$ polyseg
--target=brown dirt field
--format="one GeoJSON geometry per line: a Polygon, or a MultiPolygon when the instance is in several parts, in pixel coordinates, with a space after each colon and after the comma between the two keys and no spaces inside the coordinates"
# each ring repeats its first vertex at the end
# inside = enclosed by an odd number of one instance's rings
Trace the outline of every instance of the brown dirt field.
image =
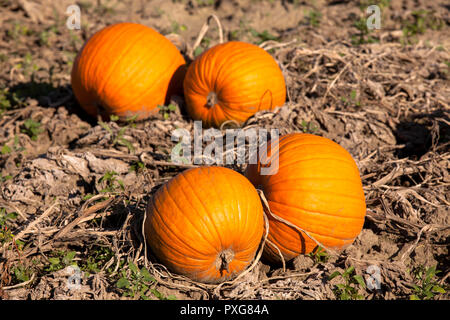
{"type": "MultiPolygon", "coordinates": [[[[328,278],[331,274],[351,268],[367,282],[371,266],[379,271],[381,288],[377,291],[355,283],[347,285],[352,299],[410,299],[411,295],[432,299],[448,299],[450,264],[449,260],[450,214],[449,82],[450,76],[450,9],[446,1],[404,0],[353,1],[241,0],[78,1],[81,11],[81,31],[66,28],[66,9],[73,1],[0,0],[0,293],[0,299],[283,299],[341,299],[336,285],[345,283],[343,277],[328,278]],[[318,261],[310,256],[300,256],[287,264],[285,269],[256,260],[253,268],[237,281],[208,287],[171,273],[146,252],[141,233],[141,225],[147,201],[160,185],[189,166],[170,163],[170,152],[175,145],[170,134],[177,128],[193,129],[193,121],[183,113],[183,97],[171,98],[178,110],[143,122],[126,124],[110,121],[103,126],[80,110],[70,86],[70,72],[75,55],[90,35],[113,22],[130,21],[151,26],[170,38],[186,55],[190,53],[201,28],[211,13],[219,17],[225,40],[243,40],[264,46],[280,64],[287,81],[288,99],[285,105],[272,112],[260,112],[248,120],[243,127],[278,128],[281,134],[297,131],[314,133],[334,140],[350,152],[359,166],[366,196],[367,210],[364,228],[353,244],[341,253],[318,261]],[[382,9],[381,30],[355,28],[355,23],[363,17],[368,4],[378,4],[382,9]],[[75,291],[67,286],[72,263],[81,268],[81,284],[75,291]],[[130,262],[149,271],[149,275],[137,274],[130,262]],[[432,267],[440,271],[426,279],[424,271],[432,267]],[[434,290],[418,290],[425,283],[433,284],[434,290]],[[127,143],[117,143],[117,136],[126,139],[127,143]],[[107,177],[111,169],[118,174],[107,177]],[[123,286],[126,278],[130,287],[123,286]]],[[[196,53],[219,42],[219,29],[213,20],[196,53]]],[[[234,164],[233,169],[243,173],[244,166],[234,164]]]]}

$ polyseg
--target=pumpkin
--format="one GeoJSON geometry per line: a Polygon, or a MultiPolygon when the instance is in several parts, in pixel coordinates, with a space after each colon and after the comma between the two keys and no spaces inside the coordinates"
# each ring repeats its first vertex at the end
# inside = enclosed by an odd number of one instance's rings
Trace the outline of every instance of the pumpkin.
{"type": "Polygon", "coordinates": [[[366,210],[365,199],[361,180],[357,166],[351,155],[343,147],[329,139],[311,134],[293,133],[282,136],[277,140],[268,143],[267,151],[260,155],[256,164],[249,164],[246,169],[245,175],[258,189],[262,190],[272,214],[268,213],[269,227],[268,241],[264,249],[263,258],[270,262],[281,262],[280,252],[286,262],[301,254],[307,254],[313,251],[317,246],[338,252],[352,243],[362,229],[366,210]],[[271,165],[275,158],[278,157],[278,166],[271,165]],[[268,171],[261,174],[262,167],[268,171]]]}
{"type": "Polygon", "coordinates": [[[286,97],[286,89],[284,77],[276,62],[271,55],[261,48],[255,45],[238,41],[231,41],[226,43],[217,45],[204,52],[194,60],[188,68],[184,82],[184,93],[187,112],[195,120],[202,120],[206,127],[214,126],[218,127],[226,121],[233,120],[239,124],[245,121],[252,115],[261,110],[269,110],[284,104],[286,97]]]}
{"type": "Polygon", "coordinates": [[[89,114],[95,117],[99,115],[106,119],[111,115],[115,115],[122,119],[133,117],[137,119],[145,119],[158,111],[157,105],[163,105],[169,101],[171,95],[178,93],[182,94],[182,82],[185,72],[185,60],[176,47],[165,37],[151,28],[140,24],[132,23],[119,23],[108,26],[97,32],[86,42],[76,57],[71,74],[71,83],[74,94],[82,107],[89,114]]]}
{"type": "Polygon", "coordinates": [[[233,170],[222,167],[199,167],[184,171],[173,178],[159,188],[148,203],[144,225],[144,230],[148,246],[156,258],[172,271],[203,283],[217,283],[234,278],[250,264],[256,253],[262,238],[264,227],[262,203],[256,190],[250,182],[241,174],[233,170]]]}

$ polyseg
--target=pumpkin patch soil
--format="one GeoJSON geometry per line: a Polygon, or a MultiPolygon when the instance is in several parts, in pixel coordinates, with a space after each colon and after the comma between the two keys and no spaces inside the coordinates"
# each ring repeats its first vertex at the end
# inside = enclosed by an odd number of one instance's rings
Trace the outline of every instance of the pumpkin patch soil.
{"type": "MultiPolygon", "coordinates": [[[[81,31],[66,28],[66,8],[72,1],[0,1],[0,170],[0,299],[132,299],[133,292],[139,293],[133,298],[220,299],[340,299],[336,285],[344,283],[343,277],[328,278],[336,271],[342,272],[350,267],[369,284],[374,279],[380,280],[378,289],[351,283],[362,299],[409,299],[422,279],[418,271],[437,267],[431,282],[447,291],[434,293],[431,299],[448,299],[450,266],[448,249],[450,232],[449,63],[449,7],[443,1],[407,0],[378,1],[382,9],[381,30],[368,30],[354,25],[365,13],[365,1],[147,1],[81,1],[81,31]],[[367,210],[364,228],[353,244],[339,255],[300,256],[282,267],[256,260],[250,271],[236,281],[215,286],[202,285],[171,273],[146,250],[141,227],[147,201],[160,185],[191,165],[170,163],[171,150],[177,143],[170,139],[176,127],[193,131],[193,121],[185,115],[183,97],[173,97],[172,104],[177,106],[176,111],[164,110],[153,119],[136,123],[98,122],[81,111],[71,91],[70,72],[75,55],[89,36],[103,26],[120,21],[140,22],[153,27],[169,37],[189,57],[219,42],[219,29],[212,18],[210,27],[197,48],[192,48],[200,30],[211,13],[219,17],[225,40],[241,40],[263,45],[279,63],[287,80],[288,98],[284,106],[273,111],[260,112],[248,120],[242,128],[277,128],[281,134],[297,131],[314,133],[334,140],[351,153],[359,167],[366,196],[367,210]],[[67,285],[74,275],[74,263],[78,266],[81,278],[75,289],[67,285]],[[141,268],[146,268],[150,274],[141,274],[141,268]]],[[[231,165],[233,169],[243,173],[245,165],[231,165]]]]}

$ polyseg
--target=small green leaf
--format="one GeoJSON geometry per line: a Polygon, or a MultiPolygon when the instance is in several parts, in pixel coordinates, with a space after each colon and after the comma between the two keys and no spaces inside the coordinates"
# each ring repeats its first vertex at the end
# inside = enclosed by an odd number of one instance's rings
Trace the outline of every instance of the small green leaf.
{"type": "Polygon", "coordinates": [[[126,120],[128,123],[132,123],[137,120],[138,115],[136,115],[138,114],[134,115],[126,119],[126,120]]]}
{"type": "Polygon", "coordinates": [[[143,280],[149,282],[153,282],[155,281],[154,277],[151,276],[149,272],[146,268],[142,267],[140,273],[143,278],[143,280]]]}
{"type": "Polygon", "coordinates": [[[366,287],[366,285],[363,278],[359,275],[354,275],[353,277],[358,283],[360,285],[365,289],[366,287]]]}
{"type": "Polygon", "coordinates": [[[203,51],[203,48],[199,47],[197,47],[194,51],[194,55],[195,57],[200,55],[203,51]]]}
{"type": "Polygon", "coordinates": [[[14,268],[14,274],[18,281],[19,280],[20,282],[24,282],[29,280],[29,271],[23,265],[19,265],[19,266],[14,268]]]}
{"type": "Polygon", "coordinates": [[[124,190],[125,189],[124,184],[122,180],[118,179],[117,182],[122,190],[124,190]]]}
{"type": "Polygon", "coordinates": [[[147,296],[143,293],[140,294],[141,298],[141,299],[146,300],[150,300],[150,297],[147,296]]]}
{"type": "Polygon", "coordinates": [[[347,270],[344,271],[343,275],[344,277],[351,274],[354,270],[354,266],[350,266],[347,270]]]}
{"type": "Polygon", "coordinates": [[[63,263],[66,265],[69,265],[72,261],[76,254],[76,251],[71,251],[67,253],[63,259],[63,263]]]}
{"type": "Polygon", "coordinates": [[[118,136],[122,136],[125,132],[127,128],[126,126],[124,127],[122,127],[118,132],[118,136]]]}
{"type": "Polygon", "coordinates": [[[95,195],[92,194],[88,194],[82,197],[83,202],[84,201],[85,201],[93,197],[95,195]]]}
{"type": "Polygon", "coordinates": [[[15,212],[10,212],[12,213],[8,213],[6,216],[7,219],[11,219],[12,220],[17,218],[18,216],[19,215],[15,212]]]}
{"type": "Polygon", "coordinates": [[[414,284],[412,285],[414,289],[414,290],[418,292],[421,291],[421,288],[418,286],[414,284]]]}
{"type": "Polygon", "coordinates": [[[19,250],[22,250],[25,244],[26,243],[20,240],[15,240],[15,242],[19,250]]]}
{"type": "Polygon", "coordinates": [[[12,179],[12,176],[11,175],[7,175],[3,177],[2,177],[0,173],[0,181],[4,181],[12,179]]]}
{"type": "Polygon", "coordinates": [[[348,293],[345,292],[341,294],[340,297],[341,300],[350,300],[350,297],[348,293]]]}
{"type": "Polygon", "coordinates": [[[132,153],[133,151],[134,153],[135,149],[131,142],[123,138],[120,138],[118,141],[118,143],[122,145],[127,147],[132,153]]]}
{"type": "Polygon", "coordinates": [[[154,289],[150,289],[150,290],[154,296],[160,300],[164,300],[164,298],[163,294],[161,294],[158,290],[154,289]]]}
{"type": "Polygon", "coordinates": [[[12,149],[8,146],[5,143],[1,149],[1,154],[5,155],[6,154],[11,153],[12,149]]]}
{"type": "Polygon", "coordinates": [[[148,291],[149,287],[147,285],[143,284],[142,285],[142,286],[140,290],[141,293],[143,294],[148,291]]]}
{"type": "Polygon", "coordinates": [[[133,274],[139,274],[139,270],[137,266],[131,261],[128,264],[128,265],[133,274]]]}
{"type": "Polygon", "coordinates": [[[436,267],[434,266],[432,267],[431,267],[426,270],[425,277],[425,281],[427,282],[431,280],[439,271],[436,271],[436,267]]]}
{"type": "Polygon", "coordinates": [[[99,121],[98,124],[109,133],[112,135],[113,135],[112,129],[104,122],[103,121],[99,121]]]}
{"type": "Polygon", "coordinates": [[[330,280],[331,280],[340,275],[342,274],[338,271],[335,271],[335,272],[331,274],[328,278],[330,280]]]}
{"type": "Polygon", "coordinates": [[[430,292],[432,290],[433,284],[428,284],[424,286],[424,291],[426,292],[430,292]]]}
{"type": "Polygon", "coordinates": [[[280,38],[271,34],[266,30],[262,31],[264,32],[259,32],[254,29],[251,29],[250,32],[252,36],[260,39],[258,42],[258,44],[270,40],[274,41],[278,41],[279,39],[280,38]]]}
{"type": "Polygon", "coordinates": [[[432,290],[437,293],[446,293],[446,290],[443,288],[437,285],[433,286],[432,290]]]}
{"type": "Polygon", "coordinates": [[[130,283],[129,283],[128,279],[127,279],[123,277],[121,278],[117,281],[117,284],[116,284],[118,288],[128,288],[130,287],[130,283]]]}

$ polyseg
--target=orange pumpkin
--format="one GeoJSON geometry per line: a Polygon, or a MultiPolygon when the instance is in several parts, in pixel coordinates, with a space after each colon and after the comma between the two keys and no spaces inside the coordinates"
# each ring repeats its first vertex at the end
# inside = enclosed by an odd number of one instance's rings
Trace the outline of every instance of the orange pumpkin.
{"type": "Polygon", "coordinates": [[[148,204],[144,228],[147,242],[150,249],[159,260],[172,271],[187,276],[194,280],[206,283],[218,283],[233,278],[247,267],[253,259],[261,241],[264,228],[263,223],[263,209],[257,191],[249,181],[240,173],[224,167],[199,167],[182,172],[158,189],[148,204]]]}
{"type": "Polygon", "coordinates": [[[185,72],[185,60],[176,47],[165,37],[151,28],[140,24],[130,23],[119,23],[107,27],[95,33],[84,45],[78,54],[74,63],[71,75],[71,82],[74,94],[82,107],[92,116],[101,115],[108,120],[110,115],[118,115],[122,120],[136,115],[138,119],[144,119],[159,110],[156,106],[166,104],[172,94],[182,93],[182,82],[185,72]]]}
{"type": "Polygon", "coordinates": [[[268,214],[269,224],[269,233],[263,256],[268,260],[274,262],[281,262],[280,253],[270,242],[277,246],[286,262],[301,254],[310,253],[319,244],[326,249],[340,250],[351,244],[362,229],[366,210],[365,199],[358,168],[352,157],[343,147],[329,139],[311,134],[294,133],[282,136],[278,140],[268,144],[267,153],[260,156],[257,164],[248,164],[245,174],[256,187],[262,190],[268,202],[269,207],[274,216],[268,214]],[[278,166],[271,165],[276,156],[278,156],[278,166]],[[268,171],[263,176],[260,172],[264,165],[268,171]],[[283,219],[289,223],[283,222],[276,217],[283,219]]]}
{"type": "Polygon", "coordinates": [[[184,82],[184,92],[187,110],[191,117],[196,120],[202,120],[206,127],[213,126],[218,127],[227,120],[232,120],[241,123],[260,110],[268,110],[284,104],[286,97],[286,89],[284,77],[276,62],[271,55],[261,48],[252,44],[236,41],[232,41],[222,44],[216,45],[200,55],[188,68],[184,82]]]}

